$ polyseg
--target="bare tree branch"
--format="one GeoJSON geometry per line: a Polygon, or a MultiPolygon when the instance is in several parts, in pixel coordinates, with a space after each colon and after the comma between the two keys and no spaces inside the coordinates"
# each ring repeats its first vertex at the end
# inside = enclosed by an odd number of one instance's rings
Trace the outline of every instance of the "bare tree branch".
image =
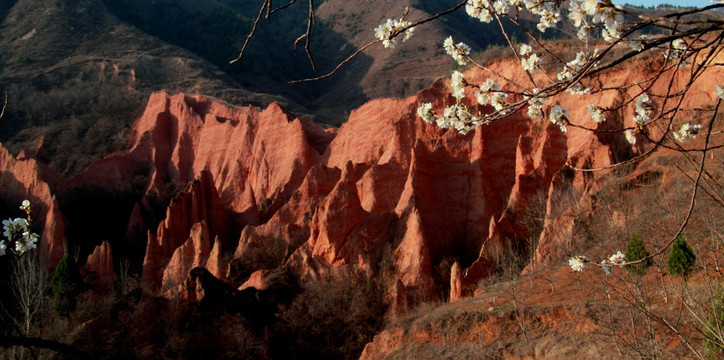
{"type": "Polygon", "coordinates": [[[1,110],[0,111],[0,119],[2,119],[5,113],[7,107],[8,99],[8,95],[7,93],[3,94],[5,95],[3,106],[1,110]]]}
{"type": "Polygon", "coordinates": [[[293,46],[295,55],[296,55],[296,48],[299,41],[305,38],[305,44],[304,48],[307,55],[314,71],[318,71],[316,65],[310,49],[311,35],[312,26],[316,23],[313,5],[313,0],[309,0],[308,16],[307,27],[306,32],[298,37],[294,42],[293,46]]]}
{"type": "MultiPolygon", "coordinates": [[[[250,32],[247,36],[242,47],[238,56],[234,59],[230,61],[230,64],[236,63],[242,59],[245,50],[251,39],[255,33],[259,22],[263,14],[265,9],[269,8],[271,4],[271,0],[265,0],[261,7],[259,12],[254,22],[253,23],[252,28],[250,32]]],[[[269,12],[267,12],[267,19],[269,15],[269,12]]]]}

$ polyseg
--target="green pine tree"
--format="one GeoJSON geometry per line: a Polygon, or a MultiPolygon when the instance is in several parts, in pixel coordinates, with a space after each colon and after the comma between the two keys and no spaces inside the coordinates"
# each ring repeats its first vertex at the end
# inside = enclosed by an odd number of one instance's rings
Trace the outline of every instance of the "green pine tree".
{"type": "Polygon", "coordinates": [[[55,269],[54,275],[51,281],[51,287],[54,295],[53,304],[54,313],[59,317],[68,317],[73,309],[74,310],[76,303],[76,297],[80,291],[82,283],[80,272],[76,263],[65,254],[55,269]]]}
{"type": "Polygon", "coordinates": [[[681,274],[685,279],[690,274],[692,267],[697,257],[682,235],[679,235],[674,241],[666,261],[666,267],[669,274],[673,275],[677,275],[681,274]]]}
{"type": "MultiPolygon", "coordinates": [[[[637,261],[645,258],[650,255],[646,249],[643,241],[638,234],[634,234],[629,240],[626,245],[625,260],[627,262],[637,261]]],[[[625,270],[632,275],[641,275],[645,274],[647,268],[651,266],[652,262],[651,258],[639,263],[625,266],[625,270]]]]}

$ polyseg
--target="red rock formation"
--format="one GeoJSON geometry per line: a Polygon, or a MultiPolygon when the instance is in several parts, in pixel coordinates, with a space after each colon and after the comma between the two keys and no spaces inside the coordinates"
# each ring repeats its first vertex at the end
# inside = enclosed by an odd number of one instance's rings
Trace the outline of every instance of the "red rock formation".
{"type": "Polygon", "coordinates": [[[18,208],[22,201],[26,199],[30,200],[34,225],[42,227],[39,246],[41,256],[46,262],[49,269],[53,269],[66,251],[65,221],[60,211],[58,202],[46,179],[55,180],[51,171],[29,158],[22,152],[15,159],[0,143],[0,186],[2,199],[12,209],[18,209],[16,213],[8,214],[12,217],[24,217],[23,213],[18,208]]]}
{"type": "Polygon", "coordinates": [[[283,204],[282,199],[288,198],[300,184],[309,168],[315,163],[319,154],[316,149],[323,150],[331,135],[316,125],[293,118],[274,103],[261,113],[252,108],[232,108],[199,96],[171,95],[162,92],[153,95],[145,112],[137,124],[135,130],[135,141],[130,153],[149,153],[153,163],[152,185],[160,191],[169,182],[188,182],[199,176],[204,171],[211,173],[224,205],[239,213],[244,213],[256,206],[267,219],[283,204]],[[258,203],[250,203],[250,199],[256,199],[258,203]]]}
{"type": "MultiPolygon", "coordinates": [[[[210,173],[204,171],[199,179],[191,182],[171,203],[168,208],[165,220],[159,225],[155,235],[149,232],[148,243],[143,268],[142,281],[156,288],[167,281],[164,271],[170,258],[175,255],[176,250],[188,239],[193,238],[192,231],[199,223],[203,223],[204,232],[197,231],[196,238],[204,235],[203,248],[206,249],[204,256],[204,264],[208,257],[212,245],[209,240],[219,235],[227,233],[227,215],[214,186],[210,173]],[[158,276],[164,272],[163,280],[158,276]]],[[[178,282],[185,278],[186,274],[179,274],[173,273],[171,282],[178,282]]],[[[202,249],[201,243],[197,243],[195,247],[191,246],[189,251],[193,253],[196,249],[202,249]]]]}
{"type": "Polygon", "coordinates": [[[463,297],[462,276],[463,276],[462,271],[460,264],[456,261],[453,265],[451,269],[450,280],[450,290],[449,301],[452,302],[459,300],[463,297]]]}
{"type": "Polygon", "coordinates": [[[214,240],[213,246],[206,262],[205,268],[214,276],[218,278],[225,278],[228,270],[228,266],[225,260],[221,242],[218,236],[214,240]]]}
{"type": "Polygon", "coordinates": [[[266,268],[271,269],[279,265],[285,258],[307,241],[310,235],[310,227],[315,215],[318,206],[332,190],[340,178],[341,170],[334,168],[328,168],[318,165],[311,168],[301,185],[284,206],[279,209],[269,221],[258,226],[248,226],[244,228],[234,255],[234,262],[229,269],[230,273],[228,277],[234,279],[238,277],[239,273],[246,264],[256,264],[255,269],[266,268]]]}
{"type": "MultiPolygon", "coordinates": [[[[128,208],[128,232],[145,234],[146,247],[142,280],[156,288],[180,282],[192,266],[206,266],[213,276],[228,278],[236,287],[254,273],[253,283],[263,284],[264,272],[284,263],[307,280],[341,267],[375,275],[385,255],[396,272],[384,281],[400,313],[408,303],[433,297],[450,290],[451,298],[466,296],[510,248],[529,254],[525,244],[537,244],[537,261],[560,257],[570,241],[575,219],[570,218],[572,204],[580,211],[590,210],[600,175],[576,172],[570,167],[600,167],[630,156],[633,150],[620,132],[598,134],[571,126],[565,135],[546,119],[530,120],[520,112],[464,135],[421,122],[414,114],[419,103],[431,102],[438,110],[455,100],[447,96],[444,81],[438,82],[430,89],[404,100],[384,99],[371,101],[351,113],[349,120],[337,132],[292,117],[275,104],[262,111],[227,106],[200,96],[154,94],[132,133],[129,150],[108,156],[67,182],[53,180],[60,192],[86,185],[119,189],[135,177],[148,181],[128,208]],[[520,221],[545,202],[545,218],[540,236],[520,221]],[[165,209],[165,216],[157,209],[177,188],[184,188],[165,209]],[[571,187],[576,188],[571,202],[558,201],[571,187]],[[450,263],[459,263],[448,277],[450,263]]],[[[64,224],[50,188],[38,175],[40,168],[31,160],[15,160],[4,151],[0,151],[0,164],[6,169],[0,182],[18,202],[28,192],[45,206],[45,252],[51,258],[60,258],[64,224]]],[[[634,89],[601,95],[559,96],[554,101],[568,107],[570,121],[592,128],[609,129],[631,124],[630,114],[615,114],[603,124],[593,124],[585,106],[594,100],[603,107],[620,105],[634,95],[634,89]]],[[[714,75],[696,84],[708,95],[688,96],[685,109],[697,109],[714,100],[711,91],[722,70],[714,69],[714,75]]],[[[518,79],[509,63],[492,64],[493,69],[510,78],[518,79]]],[[[624,71],[601,75],[603,84],[633,75],[624,71]]],[[[487,74],[471,71],[466,78],[473,82],[487,78],[487,74]]],[[[655,83],[651,90],[661,92],[669,83],[655,83]]]]}
{"type": "Polygon", "coordinates": [[[180,246],[176,248],[169,262],[164,270],[162,280],[162,288],[169,288],[179,284],[187,277],[190,270],[196,267],[205,267],[211,251],[211,247],[208,226],[205,220],[193,225],[190,231],[189,238],[180,246]]]}
{"type": "Polygon", "coordinates": [[[95,248],[95,249],[88,257],[84,266],[85,269],[94,273],[97,277],[96,281],[101,286],[107,286],[113,283],[115,279],[115,275],[112,251],[110,244],[106,241],[105,241],[95,248]]]}
{"type": "Polygon", "coordinates": [[[268,274],[268,270],[258,270],[251,274],[248,280],[241,285],[237,290],[243,290],[252,287],[262,291],[265,287],[265,279],[268,274]]]}

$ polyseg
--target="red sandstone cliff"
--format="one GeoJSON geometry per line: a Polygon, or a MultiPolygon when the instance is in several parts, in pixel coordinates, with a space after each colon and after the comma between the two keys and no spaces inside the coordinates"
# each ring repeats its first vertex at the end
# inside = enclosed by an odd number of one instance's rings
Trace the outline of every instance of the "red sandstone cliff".
{"type": "MultiPolygon", "coordinates": [[[[576,172],[565,165],[603,167],[634,152],[621,133],[600,135],[570,126],[566,135],[545,119],[532,120],[519,113],[463,135],[421,122],[414,114],[419,103],[430,102],[439,109],[450,101],[443,81],[411,98],[374,100],[352,112],[348,121],[337,132],[292,117],[275,104],[264,110],[231,107],[199,96],[172,95],[162,92],[153,95],[133,131],[130,148],[101,160],[70,180],[53,180],[55,191],[64,192],[85,186],[122,190],[135,176],[143,187],[127,210],[127,221],[122,227],[143,235],[143,281],[153,288],[174,288],[183,282],[189,270],[199,265],[238,287],[253,274],[250,284],[263,284],[263,271],[285,264],[306,280],[343,268],[375,275],[383,264],[391,264],[395,272],[387,285],[397,312],[408,303],[437,297],[449,289],[453,299],[470,294],[476,283],[486,277],[509,248],[525,251],[526,244],[535,244],[535,260],[541,262],[558,257],[571,243],[575,219],[565,215],[569,203],[559,202],[570,183],[577,190],[572,201],[586,209],[599,186],[599,175],[576,172]],[[540,236],[520,222],[536,205],[545,215],[540,236]],[[155,207],[167,196],[175,195],[161,213],[155,207]]],[[[43,252],[51,259],[59,258],[64,242],[63,219],[51,188],[37,175],[43,172],[32,159],[17,160],[2,150],[0,160],[3,170],[2,185],[17,203],[29,193],[45,223],[43,252]]],[[[553,101],[569,107],[571,121],[590,127],[614,128],[632,122],[628,113],[617,114],[598,126],[591,121],[586,109],[593,96],[560,96],[553,101]]],[[[88,267],[109,276],[111,246],[106,243],[88,259],[88,267]]],[[[713,100],[713,95],[689,96],[684,109],[695,109],[713,100]]],[[[623,102],[623,94],[595,98],[603,107],[623,102]]],[[[605,75],[600,81],[613,81],[629,75],[617,72],[605,75]]],[[[513,78],[510,65],[496,64],[496,70],[513,78]]],[[[702,79],[701,89],[713,89],[713,80],[702,79]]],[[[467,76],[474,81],[486,78],[474,71],[467,76]]],[[[654,83],[653,92],[668,84],[654,83]]]]}

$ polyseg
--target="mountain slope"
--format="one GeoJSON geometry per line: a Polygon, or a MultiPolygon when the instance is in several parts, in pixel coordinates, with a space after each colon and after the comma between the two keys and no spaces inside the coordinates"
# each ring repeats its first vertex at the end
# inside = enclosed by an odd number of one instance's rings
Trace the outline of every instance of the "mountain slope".
{"type": "Polygon", "coordinates": [[[254,93],[243,90],[235,80],[204,59],[141,32],[111,15],[100,1],[30,1],[20,0],[10,6],[0,29],[0,89],[9,95],[7,114],[0,125],[0,138],[13,153],[25,149],[68,176],[81,170],[93,160],[123,147],[131,124],[139,115],[150,92],[159,90],[196,92],[233,102],[265,106],[273,100],[302,115],[307,113],[305,109],[281,97],[254,93]]]}

